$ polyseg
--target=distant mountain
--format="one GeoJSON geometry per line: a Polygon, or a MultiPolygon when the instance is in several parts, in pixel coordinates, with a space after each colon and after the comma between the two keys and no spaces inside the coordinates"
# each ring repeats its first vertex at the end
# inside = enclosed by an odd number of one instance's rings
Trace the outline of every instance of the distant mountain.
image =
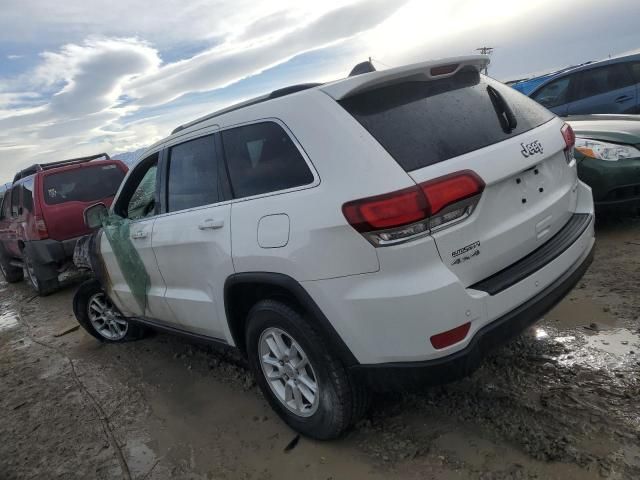
{"type": "Polygon", "coordinates": [[[144,147],[133,151],[111,154],[112,158],[120,160],[127,164],[130,167],[138,161],[140,156],[147,147],[144,147]]]}

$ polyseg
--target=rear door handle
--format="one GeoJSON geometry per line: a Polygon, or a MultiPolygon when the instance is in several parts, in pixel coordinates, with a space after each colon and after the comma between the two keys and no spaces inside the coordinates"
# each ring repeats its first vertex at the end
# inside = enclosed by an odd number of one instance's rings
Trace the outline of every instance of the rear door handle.
{"type": "Polygon", "coordinates": [[[623,95],[616,98],[615,102],[618,103],[623,103],[632,99],[633,98],[627,95],[623,95]]]}
{"type": "Polygon", "coordinates": [[[224,220],[218,219],[206,219],[199,224],[198,227],[200,230],[215,229],[219,229],[223,227],[224,225],[224,220]]]}
{"type": "Polygon", "coordinates": [[[147,237],[148,235],[146,231],[138,231],[134,233],[133,232],[132,238],[135,239],[143,239],[147,237]]]}

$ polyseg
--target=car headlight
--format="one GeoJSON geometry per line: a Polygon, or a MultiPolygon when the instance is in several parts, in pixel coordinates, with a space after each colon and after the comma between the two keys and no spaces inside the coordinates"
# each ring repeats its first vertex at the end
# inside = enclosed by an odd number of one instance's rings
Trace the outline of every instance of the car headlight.
{"type": "Polygon", "coordinates": [[[576,138],[575,149],[576,150],[587,157],[607,161],[616,161],[627,158],[636,158],[640,157],[640,150],[632,146],[626,145],[616,144],[599,141],[583,138],[576,138]]]}

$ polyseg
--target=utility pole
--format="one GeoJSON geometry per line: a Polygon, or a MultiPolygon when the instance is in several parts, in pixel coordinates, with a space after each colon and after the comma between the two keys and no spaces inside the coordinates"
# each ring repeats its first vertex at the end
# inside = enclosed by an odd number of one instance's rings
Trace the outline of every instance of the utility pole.
{"type": "MultiPolygon", "coordinates": [[[[477,49],[475,50],[484,55],[491,55],[494,49],[494,47],[490,47],[484,46],[483,47],[475,48],[477,49]]],[[[488,75],[488,68],[486,65],[483,72],[486,75],[488,75]]]]}

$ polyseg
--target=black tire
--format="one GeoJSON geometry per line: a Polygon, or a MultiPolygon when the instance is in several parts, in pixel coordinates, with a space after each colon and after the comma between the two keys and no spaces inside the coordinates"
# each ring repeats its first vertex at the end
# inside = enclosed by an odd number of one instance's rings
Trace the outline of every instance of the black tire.
{"type": "Polygon", "coordinates": [[[9,258],[3,253],[5,252],[0,252],[0,269],[5,279],[9,283],[16,283],[22,281],[24,276],[22,268],[13,266],[9,262],[9,258]]]}
{"type": "Polygon", "coordinates": [[[305,316],[287,304],[274,300],[262,300],[252,307],[248,315],[246,330],[246,344],[249,364],[259,386],[271,406],[290,427],[304,435],[321,440],[326,440],[339,437],[365,413],[369,403],[369,393],[365,386],[351,378],[346,368],[332,351],[325,338],[305,316]],[[262,334],[270,329],[276,328],[284,332],[297,342],[308,358],[316,378],[319,392],[317,408],[311,416],[301,416],[289,410],[275,394],[269,384],[262,369],[259,343],[262,334]]]}
{"type": "Polygon", "coordinates": [[[96,296],[102,295],[109,303],[110,301],[99,283],[96,279],[91,279],[81,284],[74,297],[73,304],[74,313],[79,324],[91,335],[102,342],[109,343],[121,343],[140,339],[146,335],[147,331],[143,326],[130,322],[126,317],[122,316],[115,306],[112,307],[114,311],[120,315],[120,320],[126,323],[126,333],[123,337],[114,339],[108,338],[95,327],[89,316],[89,309],[90,301],[96,296]]]}
{"type": "Polygon", "coordinates": [[[28,283],[39,296],[46,296],[59,289],[59,283],[57,277],[57,271],[53,268],[49,266],[37,264],[29,255],[26,251],[23,251],[23,257],[24,271],[23,275],[27,280],[28,283]],[[42,274],[47,273],[46,277],[42,274]]]}

